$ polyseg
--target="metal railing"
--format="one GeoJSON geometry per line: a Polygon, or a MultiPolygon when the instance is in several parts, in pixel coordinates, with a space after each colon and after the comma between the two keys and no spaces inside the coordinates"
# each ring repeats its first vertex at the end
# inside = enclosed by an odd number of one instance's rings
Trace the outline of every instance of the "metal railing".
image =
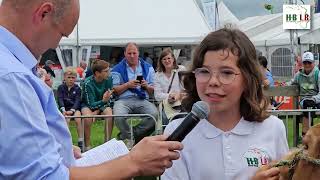
{"type": "Polygon", "coordinates": [[[269,110],[269,112],[273,115],[274,115],[283,120],[284,124],[286,128],[287,139],[289,140],[288,137],[289,132],[288,131],[288,121],[290,118],[293,122],[293,145],[295,147],[298,145],[299,141],[299,128],[300,118],[303,114],[304,112],[308,113],[309,124],[308,124],[310,129],[311,125],[312,119],[312,114],[314,111],[315,115],[320,115],[320,109],[293,109],[291,110],[269,110]]]}
{"type": "MultiPolygon", "coordinates": [[[[283,121],[284,125],[285,125],[287,138],[289,144],[289,137],[288,139],[289,131],[289,125],[288,121],[290,120],[292,121],[293,129],[292,127],[293,139],[293,146],[297,146],[299,142],[299,128],[300,116],[302,116],[304,111],[308,113],[309,121],[309,127],[311,127],[312,117],[311,113],[314,112],[315,112],[316,115],[320,115],[320,109],[294,109],[292,110],[268,110],[271,114],[276,116],[283,121]]],[[[169,120],[175,119],[175,117],[183,115],[187,115],[187,113],[177,113],[169,120]]],[[[167,127],[165,126],[167,125],[162,125],[163,128],[167,127]]]]}
{"type": "MultiPolygon", "coordinates": [[[[65,116],[66,119],[70,119],[81,118],[82,132],[82,137],[84,137],[84,122],[86,118],[94,118],[101,121],[115,120],[112,118],[119,117],[127,117],[130,123],[129,122],[130,130],[130,139],[133,143],[134,139],[133,134],[134,122],[135,122],[140,119],[133,119],[131,118],[138,117],[149,117],[157,124],[157,121],[155,117],[149,114],[125,114],[121,115],[91,115],[73,116],[65,116]],[[108,118],[110,119],[107,119],[108,118]]],[[[109,123],[105,122],[106,124],[105,129],[106,127],[106,131],[105,133],[109,134],[108,129],[108,124],[109,123]]],[[[158,134],[159,134],[160,130],[156,129],[157,125],[156,124],[155,129],[155,133],[158,134]]],[[[85,137],[84,140],[84,146],[82,147],[82,151],[84,151],[85,141],[85,137]]],[[[127,148],[131,148],[133,147],[129,147],[127,148]]],[[[110,138],[109,136],[108,138],[110,138]]]]}
{"type": "MultiPolygon", "coordinates": [[[[294,109],[290,110],[268,110],[271,114],[276,116],[280,119],[282,119],[286,128],[286,132],[288,141],[289,130],[288,125],[289,120],[292,121],[293,141],[293,146],[297,146],[298,145],[299,135],[299,128],[300,116],[302,116],[303,112],[307,112],[308,113],[309,121],[309,127],[311,127],[312,112],[315,112],[316,115],[320,115],[320,109],[294,109]]],[[[122,115],[97,115],[75,116],[66,116],[66,118],[81,118],[82,122],[82,129],[84,130],[84,122],[83,124],[84,118],[100,118],[100,120],[110,120],[104,118],[110,118],[119,117],[127,117],[129,122],[130,130],[130,134],[131,134],[130,138],[132,141],[134,140],[133,133],[134,122],[139,121],[138,119],[133,119],[131,118],[138,117],[150,117],[155,123],[156,124],[155,129],[155,134],[163,134],[162,130],[167,126],[165,125],[157,125],[157,123],[163,123],[157,121],[156,118],[149,114],[126,114],[122,115]]],[[[179,116],[179,117],[187,115],[187,113],[183,112],[185,113],[178,113],[173,116],[174,117],[169,120],[175,119],[175,117],[179,116]]],[[[83,130],[82,133],[83,138],[84,136],[84,132],[83,130]]],[[[108,130],[108,128],[105,129],[108,130]]],[[[109,132],[104,132],[107,133],[109,132]]]]}

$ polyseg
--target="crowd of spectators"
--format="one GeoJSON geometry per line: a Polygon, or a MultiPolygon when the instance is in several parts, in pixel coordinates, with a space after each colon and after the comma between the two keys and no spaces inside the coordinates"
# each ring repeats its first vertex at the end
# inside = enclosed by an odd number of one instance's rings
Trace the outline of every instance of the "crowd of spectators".
{"type": "MultiPolygon", "coordinates": [[[[156,64],[156,71],[153,66],[155,62],[153,63],[146,52],[140,59],[139,48],[136,43],[129,43],[125,46],[124,53],[124,58],[118,63],[113,66],[106,61],[97,59],[89,66],[82,60],[77,68],[67,67],[64,71],[64,82],[58,87],[57,96],[57,103],[64,116],[100,115],[148,114],[153,116],[156,120],[160,119],[160,123],[164,126],[168,124],[174,113],[181,112],[181,101],[184,95],[184,90],[181,84],[181,80],[178,72],[186,70],[184,66],[178,65],[173,53],[170,48],[163,49],[156,64]],[[157,104],[150,101],[153,97],[157,104]]],[[[301,61],[301,66],[289,84],[295,84],[299,86],[301,95],[300,104],[302,109],[315,108],[319,108],[318,96],[319,92],[319,68],[315,66],[313,53],[309,52],[305,52],[302,56],[301,61]]],[[[126,117],[114,117],[115,124],[120,130],[117,138],[125,141],[131,147],[138,142],[144,137],[153,133],[155,129],[156,123],[152,118],[142,116],[140,122],[131,130],[126,117]]],[[[81,124],[81,118],[75,120],[77,126],[78,140],[78,145],[86,150],[91,149],[90,137],[92,124],[96,118],[87,118],[83,121],[84,125],[81,124]]],[[[268,60],[263,56],[259,56],[258,58],[264,78],[262,83],[265,88],[273,87],[275,85],[271,72],[268,68],[268,60]]],[[[48,86],[52,87],[52,79],[55,75],[52,69],[53,62],[49,59],[45,64],[44,68],[38,67],[37,71],[39,76],[48,86]]],[[[105,141],[110,140],[114,123],[112,117],[107,117],[105,123],[105,141]]],[[[302,135],[304,135],[308,129],[309,119],[308,114],[304,113],[302,120],[302,135]]],[[[277,102],[271,97],[271,106],[277,108],[283,103],[277,102]]]]}
{"type": "MultiPolygon", "coordinates": [[[[158,103],[154,103],[154,96],[156,101],[162,102],[166,102],[166,107],[175,106],[179,103],[180,108],[183,89],[179,82],[178,72],[185,70],[185,67],[178,65],[171,49],[167,48],[163,50],[159,59],[157,74],[145,53],[144,57],[140,58],[138,45],[134,43],[128,43],[125,47],[124,54],[124,58],[118,63],[112,67],[107,61],[99,59],[94,59],[89,67],[85,61],[81,61],[78,67],[66,67],[64,70],[64,76],[63,83],[57,88],[57,103],[61,112],[65,116],[119,115],[132,114],[148,114],[155,117],[141,116],[139,123],[133,127],[132,132],[128,123],[128,117],[105,117],[105,141],[110,140],[114,122],[120,131],[117,138],[125,141],[129,147],[139,142],[142,138],[151,134],[155,131],[156,124],[159,118],[159,114],[158,103]]],[[[75,118],[78,136],[78,146],[85,151],[91,149],[91,142],[90,140],[92,123],[95,122],[95,118],[85,118],[82,122],[80,118],[75,118]]],[[[38,65],[38,76],[50,87],[52,87],[52,80],[54,73],[52,69],[53,62],[49,59],[43,69],[38,65]],[[51,84],[47,82],[49,77],[51,84]]],[[[170,117],[162,116],[164,125],[168,124],[170,117]]],[[[70,119],[66,118],[67,123],[69,124],[70,119]]],[[[163,111],[163,104],[159,110],[163,111]]]]}

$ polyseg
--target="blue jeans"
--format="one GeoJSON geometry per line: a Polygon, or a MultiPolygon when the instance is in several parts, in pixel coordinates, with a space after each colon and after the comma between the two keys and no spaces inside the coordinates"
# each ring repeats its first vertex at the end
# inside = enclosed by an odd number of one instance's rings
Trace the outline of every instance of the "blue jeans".
{"type": "MultiPolygon", "coordinates": [[[[158,117],[158,111],[155,105],[147,100],[143,100],[138,98],[132,97],[132,98],[116,100],[113,109],[114,115],[133,114],[149,114],[156,118],[158,117]]],[[[141,121],[140,122],[137,126],[133,127],[133,135],[136,143],[142,139],[142,138],[151,134],[155,129],[155,122],[152,118],[148,117],[141,117],[141,121]]],[[[130,139],[131,137],[130,127],[127,121],[128,117],[115,117],[115,121],[114,121],[117,127],[119,128],[120,132],[120,139],[130,139]]]]}

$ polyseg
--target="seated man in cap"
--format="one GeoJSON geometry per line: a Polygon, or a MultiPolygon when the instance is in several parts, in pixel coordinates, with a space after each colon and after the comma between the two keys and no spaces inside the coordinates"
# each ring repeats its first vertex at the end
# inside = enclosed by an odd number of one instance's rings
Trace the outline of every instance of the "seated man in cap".
{"type": "MultiPolygon", "coordinates": [[[[302,57],[303,69],[295,74],[292,84],[298,85],[299,86],[300,98],[300,105],[302,109],[307,109],[312,108],[319,109],[320,107],[319,81],[319,69],[315,65],[313,53],[309,52],[305,52],[302,57]]],[[[309,115],[308,113],[304,113],[303,118],[302,131],[302,135],[303,137],[308,130],[309,128],[309,115]]],[[[310,117],[314,116],[313,112],[310,117]]],[[[313,125],[313,120],[312,123],[313,125]]]]}

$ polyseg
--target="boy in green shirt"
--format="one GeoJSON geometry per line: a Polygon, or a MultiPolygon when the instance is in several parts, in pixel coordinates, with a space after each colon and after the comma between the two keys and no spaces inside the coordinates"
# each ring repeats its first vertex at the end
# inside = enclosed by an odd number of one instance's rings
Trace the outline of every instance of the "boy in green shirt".
{"type": "MultiPolygon", "coordinates": [[[[109,63],[103,60],[95,60],[92,64],[93,75],[85,79],[83,86],[82,103],[82,107],[81,109],[82,115],[112,115],[112,110],[110,104],[110,99],[113,92],[112,88],[113,86],[112,77],[108,75],[110,75],[110,70],[109,63]]],[[[94,121],[94,118],[86,118],[84,121],[85,148],[85,150],[90,150],[90,143],[91,125],[94,121]]],[[[105,129],[105,141],[109,140],[111,136],[112,132],[113,124],[112,118],[106,118],[105,129]]]]}

